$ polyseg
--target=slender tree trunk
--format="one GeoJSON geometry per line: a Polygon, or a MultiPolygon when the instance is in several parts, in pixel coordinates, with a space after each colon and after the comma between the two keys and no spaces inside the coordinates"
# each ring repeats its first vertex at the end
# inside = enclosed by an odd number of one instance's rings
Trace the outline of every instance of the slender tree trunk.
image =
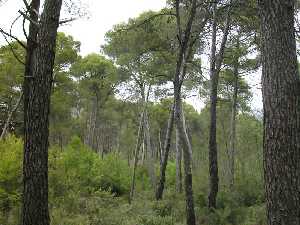
{"type": "Polygon", "coordinates": [[[144,114],[145,112],[143,108],[143,111],[140,116],[140,119],[138,131],[137,141],[134,153],[134,158],[133,171],[132,175],[131,186],[129,198],[129,204],[131,204],[134,194],[135,188],[135,184],[136,170],[138,163],[139,152],[140,150],[143,138],[143,134],[144,126],[143,128],[144,123],[143,122],[144,118],[144,114]]]}
{"type": "Polygon", "coordinates": [[[134,158],[133,171],[132,178],[131,189],[129,199],[129,204],[131,204],[134,194],[135,186],[135,182],[136,170],[138,163],[139,152],[142,144],[144,144],[145,134],[145,118],[150,91],[150,86],[147,92],[147,94],[145,97],[145,92],[144,85],[140,85],[141,91],[141,102],[142,110],[139,123],[138,133],[136,146],[134,154],[134,158]]]}
{"type": "Polygon", "coordinates": [[[179,93],[176,93],[175,108],[175,117],[176,125],[178,128],[180,139],[183,149],[184,171],[185,194],[186,196],[186,212],[187,218],[186,216],[187,225],[194,225],[196,224],[194,208],[193,192],[192,181],[192,150],[188,135],[186,131],[185,123],[182,112],[182,104],[180,95],[180,91],[179,93]]]}
{"type": "Polygon", "coordinates": [[[161,127],[159,130],[158,138],[159,144],[158,148],[159,146],[158,152],[160,164],[160,168],[162,164],[163,159],[162,161],[163,154],[163,150],[161,140],[161,127]]]}
{"type": "Polygon", "coordinates": [[[158,182],[156,193],[156,200],[160,200],[162,199],[165,182],[166,177],[165,176],[166,169],[168,160],[171,142],[171,138],[173,130],[174,124],[174,105],[173,105],[171,110],[170,113],[167,126],[166,135],[164,143],[163,152],[163,157],[160,169],[160,176],[158,182]]]}
{"type": "Polygon", "coordinates": [[[150,179],[152,187],[155,191],[156,184],[155,165],[154,151],[153,150],[151,144],[150,129],[148,112],[146,110],[144,120],[144,124],[145,130],[144,128],[145,133],[145,137],[147,152],[148,153],[147,156],[146,163],[150,179]]]}
{"type": "MultiPolygon", "coordinates": [[[[22,225],[50,225],[48,205],[48,160],[49,114],[53,69],[55,53],[57,31],[59,24],[60,11],[63,0],[45,0],[44,9],[40,20],[37,38],[37,45],[32,54],[30,61],[30,82],[24,84],[24,96],[25,120],[24,149],[23,172],[23,182],[24,184],[23,193],[22,225]]],[[[27,75],[26,67],[25,69],[25,75],[27,75]]]]}
{"type": "Polygon", "coordinates": [[[17,110],[22,100],[23,96],[23,92],[22,92],[16,104],[9,114],[4,126],[2,130],[2,132],[0,138],[0,142],[3,138],[4,139],[5,136],[7,132],[7,130],[12,119],[13,115],[17,110]]]}
{"type": "Polygon", "coordinates": [[[176,149],[176,188],[177,192],[181,193],[182,191],[182,164],[181,166],[182,158],[182,152],[180,140],[180,132],[177,126],[176,127],[176,141],[175,145],[176,149]]]}
{"type": "MultiPolygon", "coordinates": [[[[239,71],[239,62],[238,57],[237,55],[235,62],[233,70],[234,80],[234,92],[232,98],[231,120],[230,125],[230,134],[229,155],[229,181],[230,189],[232,190],[234,186],[235,172],[235,151],[236,131],[236,126],[237,106],[238,89],[239,71]]],[[[239,40],[237,40],[237,44],[236,48],[239,49],[239,40]]]]}
{"type": "Polygon", "coordinates": [[[266,198],[267,216],[268,225],[300,225],[300,110],[300,84],[296,51],[294,20],[295,0],[275,1],[259,0],[258,2],[261,20],[262,52],[262,86],[264,113],[264,167],[266,198]]]}
{"type": "Polygon", "coordinates": [[[217,109],[216,111],[217,104],[218,82],[219,78],[219,74],[221,67],[226,43],[229,31],[230,23],[230,6],[227,13],[224,33],[223,36],[220,49],[218,54],[216,54],[216,46],[217,24],[217,19],[216,15],[217,7],[217,3],[213,3],[213,13],[212,36],[210,66],[211,91],[210,96],[210,120],[209,143],[209,171],[210,179],[209,177],[210,185],[208,200],[208,204],[209,208],[216,208],[216,200],[219,187],[218,166],[218,156],[216,135],[217,121],[217,109]]]}

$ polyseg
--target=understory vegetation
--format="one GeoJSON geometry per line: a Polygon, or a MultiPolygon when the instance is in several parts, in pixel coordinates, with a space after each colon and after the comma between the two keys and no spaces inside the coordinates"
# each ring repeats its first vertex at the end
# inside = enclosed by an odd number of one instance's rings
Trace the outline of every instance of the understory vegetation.
{"type": "MultiPolygon", "coordinates": [[[[102,158],[82,143],[78,137],[73,137],[69,144],[62,149],[57,146],[51,147],[49,151],[49,204],[51,216],[51,224],[56,225],[141,225],[180,225],[185,223],[185,211],[181,209],[185,207],[184,194],[175,192],[176,173],[174,160],[169,162],[167,169],[166,193],[163,200],[155,201],[147,170],[144,165],[139,165],[137,173],[137,187],[135,199],[132,204],[128,204],[128,198],[130,187],[131,171],[126,158],[119,153],[111,153],[102,158]]],[[[204,165],[199,169],[195,170],[194,177],[195,209],[199,224],[210,225],[265,225],[265,214],[262,182],[259,169],[250,172],[245,169],[244,174],[239,174],[234,192],[230,192],[223,188],[218,196],[216,213],[210,212],[206,204],[207,188],[207,172],[204,165]]],[[[22,140],[13,136],[9,137],[0,143],[0,156],[2,160],[0,167],[0,224],[14,225],[19,223],[20,203],[22,196],[22,140]]]]}

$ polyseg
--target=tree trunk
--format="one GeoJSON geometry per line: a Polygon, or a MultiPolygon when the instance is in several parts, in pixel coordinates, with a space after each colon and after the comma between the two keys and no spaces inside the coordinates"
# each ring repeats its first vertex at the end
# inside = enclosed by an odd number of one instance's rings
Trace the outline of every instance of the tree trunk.
{"type": "MultiPolygon", "coordinates": [[[[187,218],[186,216],[187,225],[195,225],[196,223],[195,219],[194,204],[193,196],[192,179],[192,150],[191,146],[186,129],[185,123],[182,112],[182,104],[181,99],[180,92],[176,91],[175,110],[175,119],[176,125],[178,128],[180,139],[180,143],[181,141],[183,149],[184,171],[185,195],[186,195],[186,212],[187,218]]],[[[175,90],[178,88],[174,88],[175,90]]]]}
{"type": "Polygon", "coordinates": [[[136,147],[135,149],[134,156],[133,172],[132,177],[131,188],[129,198],[129,204],[131,204],[133,198],[135,187],[135,182],[136,170],[138,163],[139,152],[142,144],[144,145],[145,134],[144,129],[145,131],[145,117],[147,106],[148,101],[150,92],[150,86],[149,88],[146,96],[145,97],[145,92],[144,85],[140,85],[141,91],[141,99],[142,111],[140,117],[138,132],[136,147]]]}
{"type": "Polygon", "coordinates": [[[138,132],[137,141],[134,153],[134,158],[133,171],[131,183],[131,186],[129,198],[129,204],[131,204],[134,194],[135,188],[135,184],[136,170],[138,163],[138,161],[139,153],[143,138],[143,129],[144,129],[143,125],[144,125],[143,121],[144,119],[144,113],[145,113],[144,109],[142,113],[141,113],[139,125],[138,132]]]}
{"type": "Polygon", "coordinates": [[[8,128],[14,113],[16,112],[22,100],[23,96],[23,92],[22,92],[14,108],[9,113],[8,117],[2,130],[2,131],[0,138],[0,142],[3,138],[4,140],[5,134],[6,136],[7,130],[8,128]]]}
{"type": "Polygon", "coordinates": [[[208,204],[209,208],[216,208],[216,200],[219,187],[218,166],[218,156],[216,136],[217,120],[217,111],[216,113],[218,86],[219,74],[221,67],[226,43],[229,31],[230,23],[230,6],[227,13],[224,33],[223,36],[220,49],[218,54],[216,54],[216,47],[217,25],[217,16],[216,18],[217,3],[213,3],[213,13],[212,36],[210,66],[211,91],[210,96],[210,120],[209,143],[209,179],[210,183],[208,200],[208,204]]]}
{"type": "Polygon", "coordinates": [[[163,150],[161,140],[161,128],[159,128],[158,141],[159,142],[158,145],[159,143],[158,150],[159,161],[160,163],[160,168],[162,165],[162,160],[163,162],[162,158],[163,154],[163,150]]]}
{"type": "Polygon", "coordinates": [[[176,145],[175,143],[176,151],[176,188],[177,192],[181,193],[182,191],[182,164],[181,166],[182,158],[182,152],[180,140],[180,132],[177,126],[176,127],[176,145]]]}
{"type": "Polygon", "coordinates": [[[294,14],[295,0],[277,1],[258,0],[261,20],[262,50],[262,86],[264,113],[264,168],[266,197],[267,217],[268,225],[300,225],[300,116],[300,85],[296,49],[294,22],[294,14]]]}
{"type": "MultiPolygon", "coordinates": [[[[23,180],[24,187],[23,192],[22,225],[50,225],[48,205],[48,160],[49,112],[53,70],[55,55],[55,51],[57,31],[59,23],[60,11],[63,0],[45,0],[44,8],[39,25],[36,47],[32,52],[27,52],[32,55],[28,61],[26,58],[26,64],[29,60],[30,70],[29,74],[32,76],[26,78],[24,85],[24,97],[25,119],[24,123],[25,127],[24,142],[23,180]]],[[[25,76],[28,76],[26,69],[25,76]]]]}
{"type": "Polygon", "coordinates": [[[162,199],[165,182],[166,177],[165,176],[166,169],[168,160],[171,142],[171,138],[174,125],[174,105],[173,105],[171,110],[170,113],[167,126],[166,135],[163,148],[163,157],[160,169],[160,175],[157,187],[156,194],[156,200],[160,200],[162,199]]]}
{"type": "Polygon", "coordinates": [[[147,153],[146,164],[148,171],[152,187],[155,191],[156,184],[155,165],[155,159],[154,152],[151,145],[150,128],[149,121],[149,117],[147,111],[145,111],[144,124],[145,129],[144,130],[145,134],[145,138],[147,153]]]}
{"type": "MultiPolygon", "coordinates": [[[[231,120],[230,125],[230,133],[229,154],[229,185],[231,190],[232,190],[234,186],[235,172],[235,151],[236,131],[236,125],[237,105],[238,90],[239,70],[239,58],[237,55],[235,62],[233,70],[234,80],[234,92],[232,98],[231,120]]],[[[239,49],[239,40],[237,40],[237,44],[236,48],[239,49]]]]}

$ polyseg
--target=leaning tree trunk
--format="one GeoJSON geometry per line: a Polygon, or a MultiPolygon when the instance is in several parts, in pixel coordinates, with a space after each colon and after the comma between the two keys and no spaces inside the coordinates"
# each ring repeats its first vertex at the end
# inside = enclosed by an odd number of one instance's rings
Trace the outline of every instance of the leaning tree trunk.
{"type": "Polygon", "coordinates": [[[24,150],[23,173],[23,198],[22,225],[46,225],[50,224],[48,205],[48,154],[49,118],[49,112],[53,70],[57,31],[59,24],[60,11],[63,0],[45,0],[44,9],[40,20],[37,35],[37,42],[31,60],[31,77],[29,77],[24,85],[24,95],[25,119],[24,150]]]}
{"type": "Polygon", "coordinates": [[[196,225],[194,206],[193,194],[192,179],[192,150],[188,135],[186,131],[185,121],[184,120],[182,112],[182,102],[180,93],[180,89],[176,91],[177,87],[174,87],[175,97],[175,113],[174,111],[176,125],[178,128],[180,140],[181,144],[182,142],[183,151],[184,173],[185,194],[186,198],[186,217],[187,225],[196,225]]]}
{"type": "Polygon", "coordinates": [[[145,111],[144,122],[144,126],[145,140],[147,153],[146,164],[152,187],[155,191],[156,184],[155,165],[155,158],[154,151],[151,145],[150,129],[149,118],[147,110],[145,111]]]}
{"type": "Polygon", "coordinates": [[[131,187],[129,197],[129,204],[131,204],[134,195],[135,187],[136,169],[138,164],[138,160],[140,149],[142,142],[143,138],[144,122],[143,123],[145,110],[144,108],[140,116],[140,118],[138,132],[137,138],[136,145],[134,153],[133,174],[132,172],[131,187]]]}
{"type": "Polygon", "coordinates": [[[17,110],[19,106],[21,103],[23,96],[23,92],[22,92],[16,104],[13,109],[9,112],[7,119],[3,128],[2,131],[0,138],[0,142],[4,138],[6,134],[10,123],[14,114],[17,110]]]}
{"type": "Polygon", "coordinates": [[[295,33],[294,24],[294,16],[295,0],[276,1],[260,0],[258,2],[261,20],[262,52],[262,86],[264,113],[264,167],[266,198],[267,216],[268,225],[300,225],[300,110],[300,84],[296,51],[295,33]]]}
{"type": "Polygon", "coordinates": [[[176,141],[175,145],[176,151],[176,191],[180,193],[182,192],[182,158],[182,152],[180,140],[180,132],[177,126],[176,127],[176,136],[175,141],[176,141]]]}
{"type": "Polygon", "coordinates": [[[209,208],[216,208],[216,200],[219,187],[218,166],[218,156],[216,135],[217,123],[217,99],[219,74],[223,60],[223,57],[229,31],[230,25],[230,16],[231,6],[229,6],[227,13],[225,27],[220,49],[218,54],[216,54],[216,47],[217,25],[216,11],[217,9],[217,3],[213,3],[213,13],[212,36],[211,52],[210,65],[210,77],[211,81],[210,100],[210,119],[209,142],[209,179],[210,183],[208,200],[208,204],[209,208]]]}
{"type": "Polygon", "coordinates": [[[168,161],[169,154],[171,142],[171,138],[173,130],[174,124],[174,103],[170,112],[170,113],[167,125],[166,135],[163,148],[163,153],[162,160],[160,168],[160,174],[157,186],[156,195],[156,200],[160,200],[162,199],[165,182],[166,177],[165,176],[166,169],[168,161]]]}
{"type": "Polygon", "coordinates": [[[143,86],[139,86],[141,87],[141,101],[142,111],[140,117],[138,132],[135,150],[134,153],[134,160],[132,178],[131,183],[131,187],[129,197],[129,204],[131,204],[134,194],[135,189],[135,185],[136,171],[138,163],[138,159],[140,150],[142,144],[144,144],[145,132],[144,133],[145,127],[145,117],[147,106],[148,101],[150,92],[150,87],[148,90],[147,95],[145,98],[144,88],[143,86]]]}

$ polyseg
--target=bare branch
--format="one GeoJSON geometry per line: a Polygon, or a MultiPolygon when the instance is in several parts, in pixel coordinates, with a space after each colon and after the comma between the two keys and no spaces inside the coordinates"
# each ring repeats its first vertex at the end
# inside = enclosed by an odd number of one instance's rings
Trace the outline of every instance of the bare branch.
{"type": "Polygon", "coordinates": [[[67,23],[72,22],[78,19],[79,18],[70,18],[68,19],[64,19],[59,22],[59,25],[62,25],[67,23]]]}
{"type": "Polygon", "coordinates": [[[32,18],[31,18],[27,15],[25,14],[27,13],[25,13],[20,10],[18,12],[26,19],[32,23],[34,25],[38,27],[39,27],[39,23],[36,21],[32,20],[32,18]]]}
{"type": "Polygon", "coordinates": [[[13,48],[13,47],[7,38],[7,37],[4,33],[0,32],[3,36],[5,40],[9,46],[14,56],[17,60],[17,61],[23,65],[25,65],[25,64],[18,56],[13,48]]]}
{"type": "Polygon", "coordinates": [[[1,28],[0,27],[0,32],[4,37],[7,43],[8,41],[8,40],[6,36],[7,36],[13,39],[19,43],[22,47],[26,49],[26,46],[23,42],[13,35],[12,35],[9,33],[5,31],[1,28]]]}

